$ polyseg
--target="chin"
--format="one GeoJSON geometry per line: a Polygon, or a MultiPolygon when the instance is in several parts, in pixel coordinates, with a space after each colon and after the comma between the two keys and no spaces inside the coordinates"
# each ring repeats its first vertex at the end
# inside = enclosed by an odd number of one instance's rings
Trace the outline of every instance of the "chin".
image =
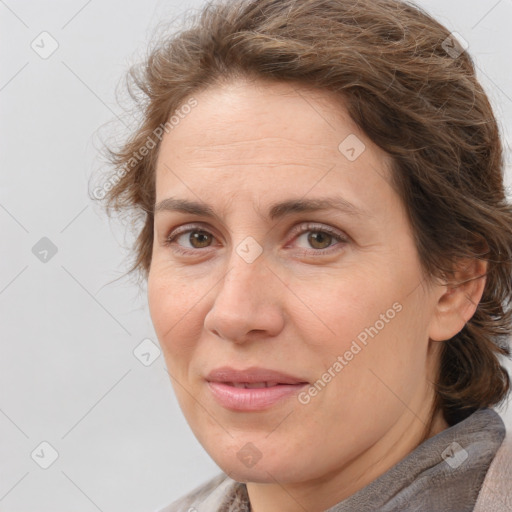
{"type": "Polygon", "coordinates": [[[274,450],[272,454],[266,457],[263,453],[257,454],[256,452],[252,453],[252,449],[248,443],[241,448],[234,448],[222,450],[222,453],[217,450],[208,452],[220,469],[236,481],[245,483],[249,482],[260,483],[292,483],[300,480],[295,463],[287,455],[274,450]]]}
{"type": "Polygon", "coordinates": [[[261,469],[256,470],[255,468],[249,469],[247,468],[233,467],[233,465],[229,465],[224,467],[220,466],[222,471],[226,473],[229,477],[238,482],[245,483],[275,483],[276,481],[280,481],[279,477],[272,478],[271,473],[265,471],[261,469]]]}

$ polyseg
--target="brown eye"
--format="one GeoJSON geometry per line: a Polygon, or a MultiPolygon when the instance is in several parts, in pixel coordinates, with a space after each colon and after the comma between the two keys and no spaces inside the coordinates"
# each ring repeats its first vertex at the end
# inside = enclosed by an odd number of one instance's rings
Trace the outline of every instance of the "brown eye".
{"type": "Polygon", "coordinates": [[[191,255],[194,251],[198,255],[198,250],[208,248],[213,245],[213,241],[215,238],[212,234],[205,230],[193,227],[185,230],[183,229],[178,229],[171,233],[165,240],[164,245],[170,247],[178,254],[187,254],[191,255]]]}
{"type": "Polygon", "coordinates": [[[308,242],[313,248],[318,249],[324,249],[330,246],[332,242],[333,236],[325,232],[319,231],[311,231],[308,237],[308,242]]]}
{"type": "Polygon", "coordinates": [[[204,231],[191,231],[189,236],[189,240],[190,244],[193,248],[202,248],[206,247],[210,245],[212,236],[208,233],[204,231]]]}
{"type": "Polygon", "coordinates": [[[291,233],[298,234],[295,239],[295,245],[300,248],[306,253],[312,255],[325,255],[332,252],[341,250],[349,241],[345,234],[328,226],[318,224],[308,223],[308,224],[300,226],[291,233]]]}

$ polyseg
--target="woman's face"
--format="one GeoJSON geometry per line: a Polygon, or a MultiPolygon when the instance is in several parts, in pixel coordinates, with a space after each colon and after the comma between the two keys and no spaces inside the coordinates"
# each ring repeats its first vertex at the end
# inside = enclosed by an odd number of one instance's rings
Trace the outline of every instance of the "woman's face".
{"type": "Polygon", "coordinates": [[[238,481],[291,483],[317,479],[352,466],[353,479],[395,464],[421,441],[428,418],[439,344],[429,341],[437,303],[445,288],[425,283],[404,206],[390,183],[390,159],[363,134],[327,93],[284,84],[266,85],[240,81],[209,89],[196,96],[197,105],[163,138],[156,169],[156,205],[153,254],[148,281],[148,296],[151,316],[181,408],[198,440],[222,469],[238,481]]]}

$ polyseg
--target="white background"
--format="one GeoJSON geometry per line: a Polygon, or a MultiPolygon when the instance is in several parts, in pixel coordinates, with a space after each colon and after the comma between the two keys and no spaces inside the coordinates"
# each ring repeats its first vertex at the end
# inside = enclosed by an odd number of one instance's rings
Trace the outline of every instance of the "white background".
{"type": "MultiPolygon", "coordinates": [[[[123,247],[129,243],[120,224],[109,222],[100,209],[89,201],[87,191],[89,176],[100,168],[98,129],[121,112],[114,93],[129,65],[140,58],[157,22],[169,19],[203,2],[102,0],[32,1],[0,0],[0,127],[2,140],[0,198],[1,259],[0,272],[1,349],[0,366],[0,512],[46,512],[73,511],[133,512],[152,511],[172,501],[219,471],[194,438],[177,406],[161,355],[147,368],[132,353],[146,337],[156,341],[147,306],[145,292],[127,280],[112,281],[127,270],[123,247]],[[48,59],[41,58],[30,46],[46,30],[60,46],[48,59]],[[50,238],[58,252],[44,264],[31,251],[42,237],[50,238]],[[48,469],[43,469],[31,458],[48,463],[51,449],[38,446],[46,440],[60,455],[48,469]]],[[[507,142],[512,132],[512,76],[510,70],[512,0],[424,0],[419,3],[467,40],[482,82],[490,96],[507,142]]],[[[512,411],[498,410],[512,429],[512,411]]],[[[507,159],[512,164],[509,145],[507,159]]]]}

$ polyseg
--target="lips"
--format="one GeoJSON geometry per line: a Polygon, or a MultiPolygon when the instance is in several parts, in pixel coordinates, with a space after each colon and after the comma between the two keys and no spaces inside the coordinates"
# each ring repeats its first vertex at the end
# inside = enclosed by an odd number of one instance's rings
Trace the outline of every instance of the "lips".
{"type": "Polygon", "coordinates": [[[210,372],[206,378],[209,390],[218,403],[225,408],[235,411],[261,411],[297,394],[301,388],[309,384],[306,380],[278,371],[262,368],[253,367],[245,370],[238,370],[228,367],[221,367],[210,372]]]}

